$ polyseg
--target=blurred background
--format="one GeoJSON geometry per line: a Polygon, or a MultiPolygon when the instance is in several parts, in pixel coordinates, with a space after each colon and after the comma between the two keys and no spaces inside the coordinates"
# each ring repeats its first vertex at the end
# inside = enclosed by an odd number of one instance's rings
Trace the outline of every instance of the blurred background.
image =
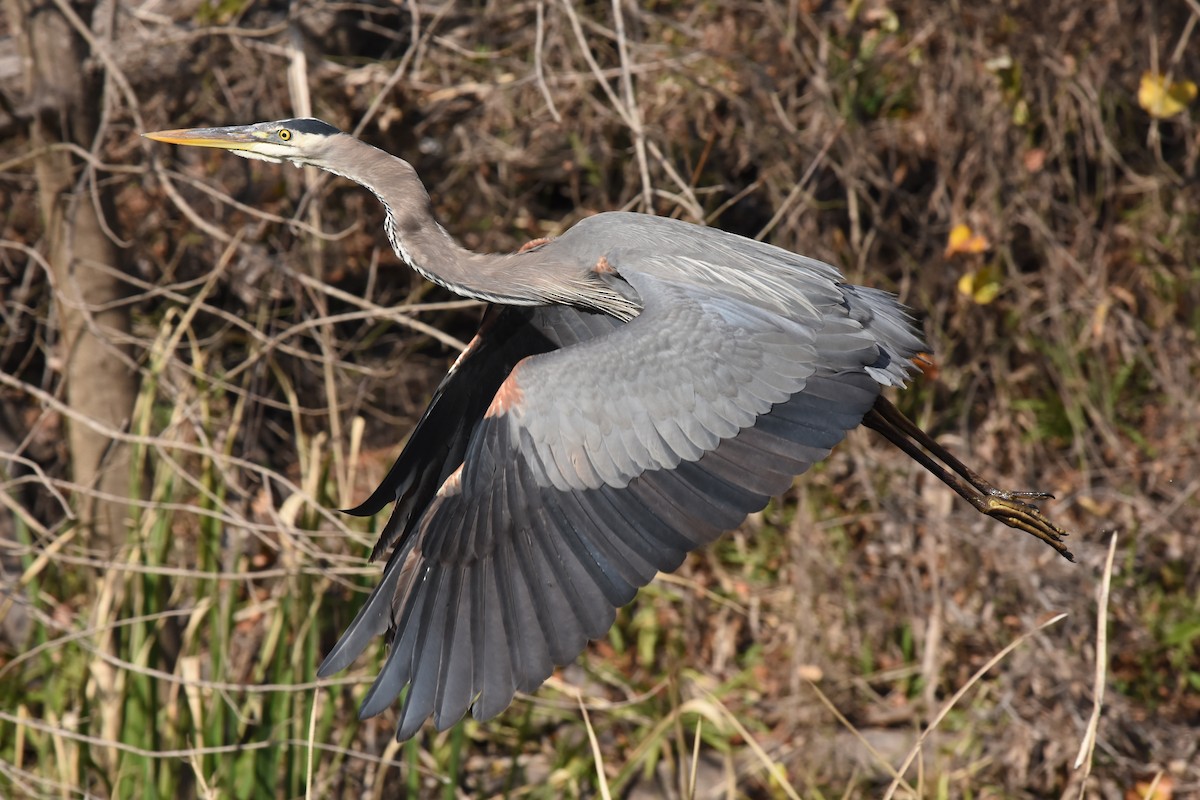
{"type": "Polygon", "coordinates": [[[1194,0],[919,2],[915,0],[712,0],[708,2],[354,2],[5,0],[0,49],[0,797],[1009,797],[1179,798],[1200,796],[1200,360],[1199,4],[1194,0]],[[446,228],[472,249],[511,250],[606,209],[648,210],[766,240],[837,265],[852,281],[893,290],[920,315],[934,362],[895,402],[998,486],[1054,492],[1043,510],[1072,533],[1073,566],[1036,541],[982,517],[882,439],[860,430],[762,513],[642,592],[606,638],[496,720],[393,743],[394,713],[360,723],[355,710],[385,650],[318,687],[313,672],[379,574],[365,559],[377,524],[336,514],[374,488],[481,311],[420,279],[396,259],[382,234],[382,209],[367,191],[324,174],[150,143],[140,131],[316,115],[414,163],[446,228]],[[1111,533],[1118,533],[1108,603],[1098,602],[1111,533]],[[1102,700],[1097,737],[1076,769],[1092,709],[1102,700]],[[1097,621],[1106,609],[1107,650],[1098,650],[1097,621]]]}

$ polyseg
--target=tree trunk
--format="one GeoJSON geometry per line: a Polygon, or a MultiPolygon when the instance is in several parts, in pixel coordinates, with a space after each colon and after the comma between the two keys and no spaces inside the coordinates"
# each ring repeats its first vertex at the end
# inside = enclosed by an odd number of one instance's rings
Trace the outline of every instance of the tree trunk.
{"type": "Polygon", "coordinates": [[[90,489],[77,499],[77,510],[94,549],[112,554],[124,538],[131,481],[129,448],[94,427],[127,429],[136,396],[136,377],[123,346],[131,326],[126,308],[113,306],[126,290],[117,276],[116,250],[103,229],[96,208],[105,206],[103,197],[94,198],[88,181],[79,179],[80,165],[66,149],[52,149],[55,144],[73,143],[90,150],[102,101],[101,82],[86,63],[87,46],[54,5],[26,0],[7,0],[10,22],[16,28],[25,70],[26,106],[34,111],[30,131],[44,232],[43,246],[52,269],[60,337],[58,344],[68,406],[75,411],[67,422],[73,481],[90,489]]]}

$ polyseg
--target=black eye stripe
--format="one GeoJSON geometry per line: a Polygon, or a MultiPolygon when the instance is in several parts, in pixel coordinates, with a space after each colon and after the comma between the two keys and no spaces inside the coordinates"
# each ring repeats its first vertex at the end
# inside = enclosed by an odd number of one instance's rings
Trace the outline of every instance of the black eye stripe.
{"type": "Polygon", "coordinates": [[[326,136],[333,135],[339,133],[338,129],[327,123],[320,120],[309,118],[281,120],[277,123],[287,128],[293,133],[308,133],[326,136]]]}

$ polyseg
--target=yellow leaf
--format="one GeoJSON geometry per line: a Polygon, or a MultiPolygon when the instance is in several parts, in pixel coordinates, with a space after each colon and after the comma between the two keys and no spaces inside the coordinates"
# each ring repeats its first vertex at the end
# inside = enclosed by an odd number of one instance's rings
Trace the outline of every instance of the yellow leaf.
{"type": "Polygon", "coordinates": [[[1171,800],[1174,796],[1174,781],[1171,776],[1161,774],[1152,780],[1137,781],[1133,787],[1125,792],[1126,800],[1171,800]]]}
{"type": "Polygon", "coordinates": [[[995,301],[1001,290],[1001,275],[999,267],[988,265],[977,270],[966,273],[958,280],[958,292],[979,305],[985,305],[995,301]]]}
{"type": "Polygon", "coordinates": [[[1196,98],[1198,91],[1197,86],[1193,81],[1185,80],[1168,82],[1164,76],[1149,72],[1144,72],[1141,78],[1138,93],[1138,103],[1148,114],[1158,119],[1166,119],[1180,114],[1196,98]]]}
{"type": "Polygon", "coordinates": [[[945,253],[947,258],[960,253],[981,253],[990,249],[990,243],[984,235],[974,233],[968,225],[960,223],[951,228],[945,253]]]}

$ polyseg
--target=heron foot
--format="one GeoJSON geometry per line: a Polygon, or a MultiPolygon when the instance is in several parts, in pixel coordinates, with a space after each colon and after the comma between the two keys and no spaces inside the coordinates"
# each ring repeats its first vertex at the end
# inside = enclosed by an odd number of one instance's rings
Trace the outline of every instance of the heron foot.
{"type": "Polygon", "coordinates": [[[1018,498],[1040,499],[1053,497],[1047,493],[1027,492],[1007,492],[1000,490],[995,490],[979,500],[977,506],[983,513],[1011,527],[1028,533],[1045,542],[1070,561],[1074,561],[1074,557],[1063,541],[1069,534],[1046,517],[1037,506],[1018,498]]]}
{"type": "Polygon", "coordinates": [[[979,511],[1015,529],[1023,531],[1043,541],[1068,560],[1074,561],[1074,557],[1062,541],[1067,532],[1049,520],[1032,501],[1052,499],[1054,495],[1038,491],[1008,491],[998,489],[983,479],[925,433],[881,396],[863,420],[865,425],[879,432],[961,496],[979,511]]]}

